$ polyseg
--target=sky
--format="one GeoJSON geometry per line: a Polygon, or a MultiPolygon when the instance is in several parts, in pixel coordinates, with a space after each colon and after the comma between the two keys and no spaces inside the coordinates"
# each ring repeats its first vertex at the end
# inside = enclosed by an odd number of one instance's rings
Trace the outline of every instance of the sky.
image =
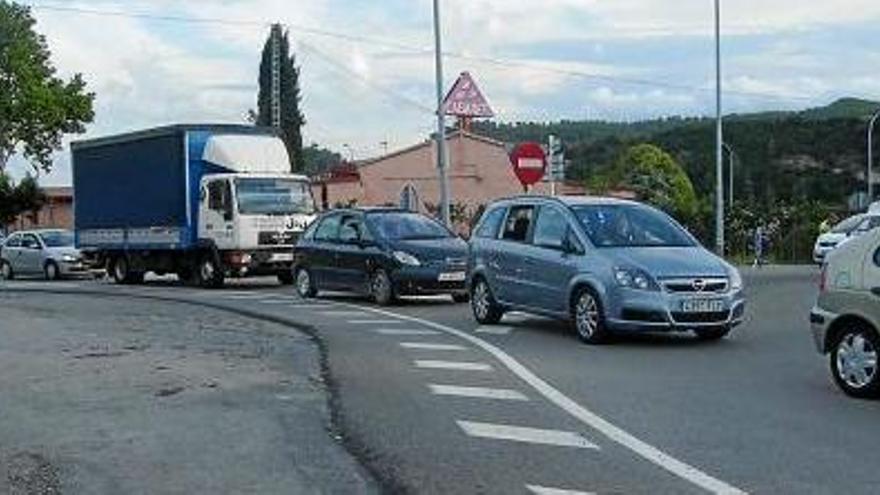
{"type": "MultiPolygon", "coordinates": [[[[82,74],[96,97],[96,117],[84,136],[68,137],[55,158],[54,172],[40,179],[46,185],[70,184],[68,141],[173,123],[245,122],[248,110],[255,107],[260,53],[272,22],[284,23],[290,34],[301,73],[306,144],[313,142],[361,160],[424,140],[436,125],[431,109],[435,104],[432,0],[159,0],[21,0],[32,7],[39,31],[46,36],[60,75],[82,74]]],[[[630,121],[661,116],[714,114],[714,3],[709,0],[440,0],[444,51],[445,89],[451,87],[460,71],[470,72],[502,122],[594,119],[630,121]]],[[[876,0],[836,0],[832,2],[793,0],[721,0],[724,112],[786,110],[825,105],[839,97],[852,96],[880,100],[880,3],[876,0]]],[[[30,166],[19,158],[10,166],[14,177],[21,177],[30,166]]]]}

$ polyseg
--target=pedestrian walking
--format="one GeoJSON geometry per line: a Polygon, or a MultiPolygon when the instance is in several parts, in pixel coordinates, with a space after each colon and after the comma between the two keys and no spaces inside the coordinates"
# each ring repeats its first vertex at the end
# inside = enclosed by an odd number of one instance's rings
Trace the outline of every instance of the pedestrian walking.
{"type": "Polygon", "coordinates": [[[766,234],[764,230],[763,224],[759,224],[754,230],[753,241],[754,260],[752,266],[755,267],[760,267],[765,263],[764,256],[767,245],[767,241],[766,234]]]}

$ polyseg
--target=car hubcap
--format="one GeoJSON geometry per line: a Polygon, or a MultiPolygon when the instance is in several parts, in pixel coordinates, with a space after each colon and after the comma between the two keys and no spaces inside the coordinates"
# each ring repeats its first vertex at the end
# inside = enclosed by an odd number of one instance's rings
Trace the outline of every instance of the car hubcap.
{"type": "Polygon", "coordinates": [[[4,279],[9,279],[11,274],[11,269],[9,265],[5,263],[0,266],[0,276],[1,274],[4,279]]]}
{"type": "Polygon", "coordinates": [[[861,333],[847,335],[840,343],[837,352],[837,367],[839,377],[848,385],[853,388],[862,388],[871,383],[877,371],[877,351],[868,339],[861,333]]]}
{"type": "Polygon", "coordinates": [[[54,265],[50,264],[47,268],[48,271],[48,275],[50,279],[55,279],[56,277],[56,268],[54,265]]]}
{"type": "Polygon", "coordinates": [[[124,280],[127,270],[126,266],[124,261],[117,261],[114,267],[114,275],[117,280],[124,280]]]}
{"type": "Polygon", "coordinates": [[[474,310],[478,318],[483,319],[487,317],[489,310],[489,300],[488,289],[485,283],[479,282],[474,290],[473,303],[474,310]]]}
{"type": "Polygon", "coordinates": [[[298,285],[299,293],[304,296],[308,294],[311,286],[308,272],[304,270],[299,270],[297,280],[298,285]]]}
{"type": "Polygon", "coordinates": [[[378,272],[373,279],[373,294],[378,298],[384,298],[385,296],[387,284],[385,275],[381,272],[378,272]]]}
{"type": "Polygon", "coordinates": [[[580,334],[585,337],[591,337],[597,329],[599,316],[597,303],[590,293],[585,293],[580,296],[576,309],[576,318],[577,328],[580,334]]]}
{"type": "Polygon", "coordinates": [[[215,271],[212,262],[209,260],[207,260],[202,263],[201,268],[201,275],[204,280],[209,280],[213,279],[215,271]]]}

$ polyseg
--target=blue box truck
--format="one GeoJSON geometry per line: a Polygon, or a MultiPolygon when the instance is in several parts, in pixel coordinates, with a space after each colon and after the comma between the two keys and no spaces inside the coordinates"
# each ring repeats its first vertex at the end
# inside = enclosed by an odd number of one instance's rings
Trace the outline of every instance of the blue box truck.
{"type": "Polygon", "coordinates": [[[292,250],[300,234],[315,217],[315,206],[308,177],[289,174],[290,163],[285,145],[274,130],[242,125],[176,125],[72,143],[75,228],[77,246],[93,254],[97,263],[105,268],[115,281],[122,284],[142,283],[145,273],[175,274],[188,283],[205,287],[221,287],[226,278],[256,275],[276,275],[283,284],[292,284],[292,250]]]}

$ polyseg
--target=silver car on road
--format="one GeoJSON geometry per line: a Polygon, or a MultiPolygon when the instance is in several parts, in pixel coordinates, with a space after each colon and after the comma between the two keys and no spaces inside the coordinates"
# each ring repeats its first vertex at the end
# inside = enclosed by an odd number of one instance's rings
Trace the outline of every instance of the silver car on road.
{"type": "Polygon", "coordinates": [[[0,278],[10,280],[20,275],[25,276],[36,276],[41,275],[48,280],[52,280],[77,275],[85,275],[89,273],[89,269],[83,258],[82,254],[74,245],[74,235],[69,230],[45,230],[22,231],[11,234],[5,241],[0,249],[0,278]]]}

